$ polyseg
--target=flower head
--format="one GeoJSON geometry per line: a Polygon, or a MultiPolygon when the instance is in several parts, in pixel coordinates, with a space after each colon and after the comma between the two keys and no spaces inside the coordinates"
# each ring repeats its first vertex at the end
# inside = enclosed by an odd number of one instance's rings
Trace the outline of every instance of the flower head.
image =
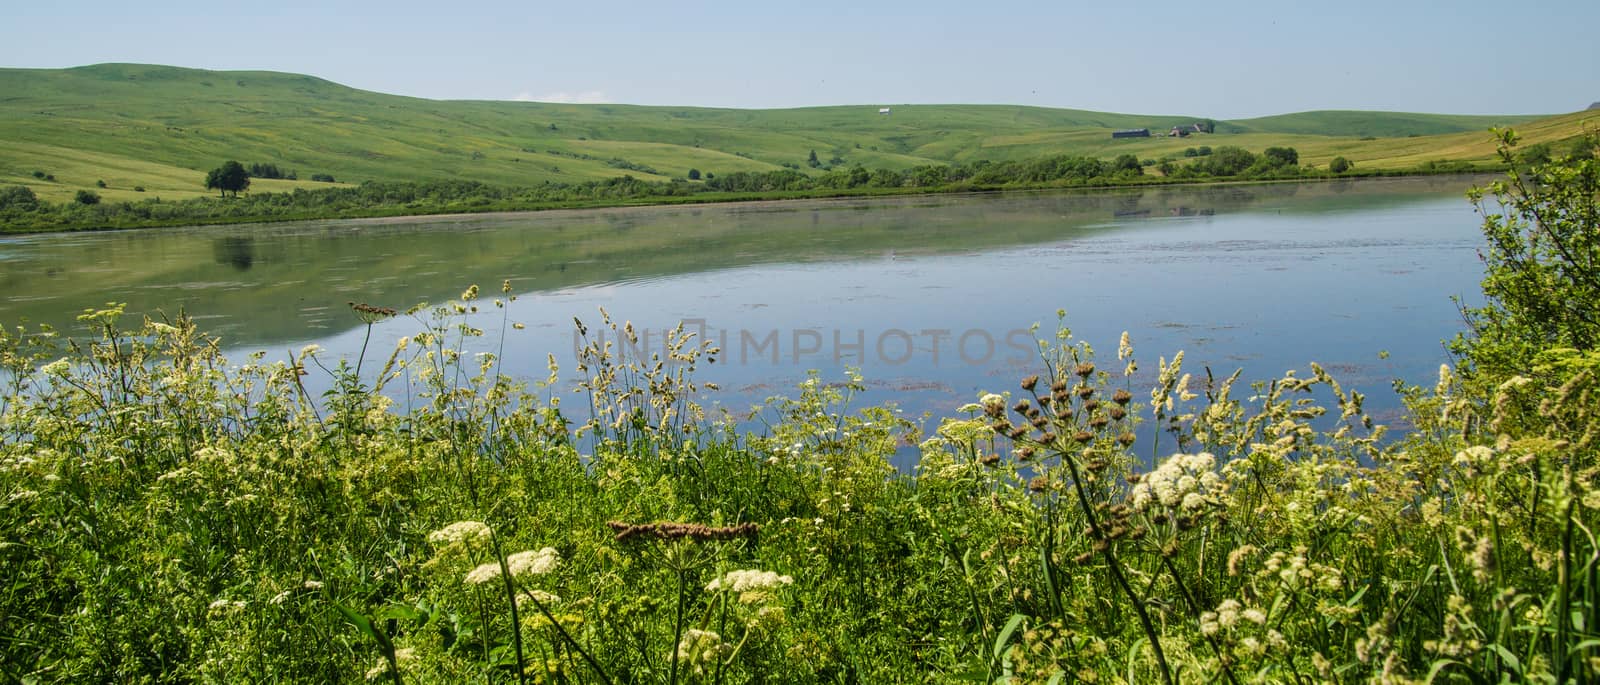
{"type": "Polygon", "coordinates": [[[533,575],[543,575],[555,569],[561,558],[553,547],[545,547],[536,551],[531,550],[515,553],[506,558],[507,567],[512,576],[533,575]]]}

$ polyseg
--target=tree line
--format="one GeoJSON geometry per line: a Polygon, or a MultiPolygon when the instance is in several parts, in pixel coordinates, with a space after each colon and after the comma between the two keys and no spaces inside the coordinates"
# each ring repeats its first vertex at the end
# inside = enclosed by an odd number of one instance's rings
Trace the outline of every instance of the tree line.
{"type": "MultiPolygon", "coordinates": [[[[855,190],[921,189],[927,191],[955,191],[1018,187],[1085,187],[1161,181],[1145,173],[1151,167],[1170,180],[1191,181],[1214,179],[1278,179],[1325,176],[1329,172],[1300,166],[1295,148],[1271,147],[1258,154],[1235,146],[1222,146],[1186,162],[1141,160],[1127,153],[1109,161],[1075,154],[1032,159],[927,165],[901,169],[836,168],[809,175],[793,169],[692,174],[698,182],[681,179],[650,181],[628,175],[602,180],[579,182],[549,182],[528,186],[503,186],[471,181],[369,182],[357,186],[294,190],[289,192],[247,193],[253,168],[231,160],[207,174],[206,189],[219,191],[226,199],[198,198],[174,201],[154,198],[133,202],[75,202],[56,204],[39,199],[25,186],[0,187],[0,225],[9,230],[45,230],[281,219],[491,211],[602,204],[624,201],[668,200],[702,194],[833,194],[855,190]]],[[[1340,158],[1331,167],[1335,175],[1349,170],[1349,163],[1340,158]]],[[[1462,171],[1456,166],[1442,166],[1421,171],[1462,171]]],[[[333,181],[330,175],[315,174],[312,180],[333,181]]]]}

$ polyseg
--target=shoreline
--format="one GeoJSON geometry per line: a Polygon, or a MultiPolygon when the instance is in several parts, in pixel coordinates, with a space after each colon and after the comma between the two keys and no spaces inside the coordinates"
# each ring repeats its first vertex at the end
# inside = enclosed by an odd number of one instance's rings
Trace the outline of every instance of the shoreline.
{"type": "Polygon", "coordinates": [[[807,190],[731,193],[707,192],[684,196],[659,196],[606,201],[537,203],[524,206],[491,206],[478,210],[451,207],[433,211],[414,207],[394,208],[396,212],[380,208],[321,214],[314,213],[159,221],[114,225],[88,225],[45,228],[13,228],[0,226],[0,236],[33,236],[65,233],[100,232],[276,224],[321,221],[345,221],[379,225],[423,218],[492,218],[541,213],[606,209],[631,210],[690,205],[765,205],[809,201],[842,201],[894,197],[933,196],[957,197],[1026,192],[1085,191],[1093,192],[1180,186],[1189,187],[1270,185],[1327,183],[1336,181],[1447,176],[1487,176],[1502,172],[1499,168],[1462,171],[1377,170],[1338,175],[1275,179],[1174,179],[1145,176],[1129,182],[1086,185],[1033,184],[1009,186],[971,186],[907,187],[836,190],[807,190]]]}

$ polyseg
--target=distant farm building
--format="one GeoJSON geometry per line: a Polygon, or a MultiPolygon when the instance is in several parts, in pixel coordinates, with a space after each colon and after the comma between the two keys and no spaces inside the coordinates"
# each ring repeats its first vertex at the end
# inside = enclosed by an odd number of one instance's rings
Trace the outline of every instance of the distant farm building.
{"type": "Polygon", "coordinates": [[[878,110],[879,115],[887,115],[891,114],[891,107],[883,107],[878,110]]]}
{"type": "Polygon", "coordinates": [[[1127,129],[1114,131],[1111,138],[1138,138],[1142,137],[1147,138],[1151,135],[1149,128],[1141,128],[1137,129],[1127,129]]]}
{"type": "Polygon", "coordinates": [[[1203,133],[1207,132],[1206,126],[1200,122],[1187,125],[1174,126],[1168,134],[1169,137],[1185,137],[1192,133],[1203,133]]]}

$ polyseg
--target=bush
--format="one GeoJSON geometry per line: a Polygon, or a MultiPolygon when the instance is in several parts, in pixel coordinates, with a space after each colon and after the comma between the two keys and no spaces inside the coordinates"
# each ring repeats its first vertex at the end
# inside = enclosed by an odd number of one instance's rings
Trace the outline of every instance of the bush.
{"type": "Polygon", "coordinates": [[[1337,156],[1330,161],[1329,166],[1329,171],[1334,174],[1341,174],[1347,172],[1353,165],[1345,158],[1341,156],[1337,156]]]}
{"type": "Polygon", "coordinates": [[[33,211],[39,208],[39,201],[35,193],[29,187],[18,185],[0,187],[0,211],[14,210],[19,211],[33,211]]]}
{"type": "Polygon", "coordinates": [[[101,196],[94,192],[87,190],[78,190],[73,200],[78,204],[87,205],[95,205],[101,203],[101,196]]]}
{"type": "Polygon", "coordinates": [[[311,180],[315,182],[324,182],[331,183],[335,182],[335,178],[332,175],[324,173],[316,173],[311,176],[311,180]]]}
{"type": "MultiPolygon", "coordinates": [[[[1510,169],[1505,179],[1471,191],[1472,200],[1482,217],[1487,246],[1482,255],[1487,274],[1483,282],[1485,306],[1465,309],[1470,331],[1456,346],[1476,365],[1510,373],[1525,368],[1538,352],[1552,348],[1570,348],[1587,353],[1600,345],[1600,272],[1600,161],[1591,155],[1574,155],[1546,164],[1528,164],[1516,149],[1518,136],[1511,129],[1497,129],[1499,157],[1510,169]]],[[[1589,150],[1600,149],[1600,134],[1588,133],[1584,139],[1589,150]]]]}
{"type": "Polygon", "coordinates": [[[1268,161],[1271,166],[1276,167],[1283,167],[1294,166],[1298,164],[1298,153],[1293,147],[1269,147],[1264,150],[1263,155],[1264,159],[1268,161]]]}

